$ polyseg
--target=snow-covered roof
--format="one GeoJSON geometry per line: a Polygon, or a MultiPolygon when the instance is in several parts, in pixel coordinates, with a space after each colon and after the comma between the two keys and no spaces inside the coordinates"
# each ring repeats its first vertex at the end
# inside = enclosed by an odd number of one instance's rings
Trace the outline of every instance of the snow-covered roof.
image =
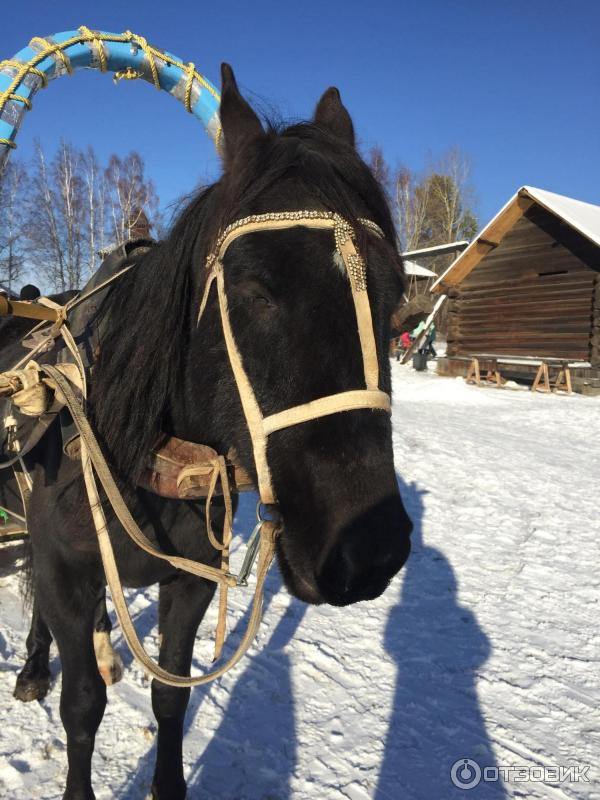
{"type": "Polygon", "coordinates": [[[460,241],[449,242],[444,244],[402,252],[402,256],[407,258],[420,257],[433,257],[444,254],[464,250],[469,244],[469,240],[458,240],[460,241]]]}
{"type": "Polygon", "coordinates": [[[404,259],[403,262],[405,273],[408,275],[420,277],[437,277],[435,272],[420,265],[413,261],[404,259]]]}
{"type": "Polygon", "coordinates": [[[588,203],[534,187],[525,186],[519,193],[525,192],[533,199],[548,210],[558,216],[600,247],[600,206],[588,203]]]}
{"type": "Polygon", "coordinates": [[[432,291],[443,292],[444,285],[459,283],[500,240],[513,226],[533,203],[536,203],[564,221],[600,248],[600,206],[588,203],[534,187],[523,186],[482,230],[431,287],[432,291]]]}

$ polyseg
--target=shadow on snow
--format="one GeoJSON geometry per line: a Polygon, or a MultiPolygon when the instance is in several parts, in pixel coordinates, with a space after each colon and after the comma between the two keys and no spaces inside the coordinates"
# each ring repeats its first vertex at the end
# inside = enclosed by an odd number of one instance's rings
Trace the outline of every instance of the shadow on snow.
{"type": "MultiPolygon", "coordinates": [[[[297,749],[294,696],[290,658],[284,649],[294,636],[308,608],[305,604],[293,599],[267,640],[261,644],[259,652],[242,660],[245,667],[225,697],[218,689],[220,683],[197,687],[192,692],[185,722],[185,734],[190,732],[205,703],[220,702],[223,696],[227,706],[220,721],[187,777],[189,798],[207,797],[216,800],[292,800],[290,781],[295,770],[297,749]]],[[[125,800],[137,800],[146,796],[152,777],[156,752],[156,744],[141,758],[118,795],[125,800]]],[[[227,638],[223,658],[228,657],[237,646],[246,628],[250,612],[249,608],[227,638]]],[[[236,521],[237,526],[246,530],[252,527],[254,510],[249,498],[242,498],[236,521]]],[[[265,613],[273,597],[282,588],[278,570],[273,569],[267,579],[264,604],[265,613]]],[[[141,618],[139,627],[144,630],[147,626],[141,618]]]]}
{"type": "MultiPolygon", "coordinates": [[[[508,797],[501,782],[483,782],[468,791],[454,786],[451,780],[451,766],[460,759],[472,759],[481,767],[496,768],[496,762],[476,692],[477,674],[491,653],[491,644],[472,611],[458,603],[456,579],[452,567],[442,552],[423,543],[424,491],[398,480],[407,510],[413,521],[412,552],[405,568],[399,601],[391,610],[386,624],[384,647],[397,666],[396,684],[381,766],[373,800],[398,800],[399,796],[415,800],[500,799],[508,797]]],[[[188,796],[227,800],[292,800],[291,779],[296,769],[297,751],[294,691],[291,660],[285,649],[301,623],[308,606],[293,599],[269,638],[255,655],[245,658],[245,668],[225,698],[228,707],[188,777],[188,796]]],[[[150,785],[155,755],[155,746],[142,757],[120,794],[126,800],[139,800],[150,785]]],[[[211,697],[211,685],[196,688],[192,693],[185,724],[186,733],[190,731],[205,702],[220,702],[223,692],[211,697]]],[[[248,610],[232,632],[226,645],[228,653],[238,644],[248,620],[248,610]]],[[[281,584],[278,574],[273,570],[266,585],[265,610],[281,584]]],[[[247,523],[251,513],[244,508],[241,521],[247,523]]],[[[470,779],[474,773],[462,773],[464,780],[470,779]]]]}
{"type": "MultiPolygon", "coordinates": [[[[476,692],[477,673],[491,653],[491,644],[472,611],[458,603],[456,578],[448,560],[441,551],[423,543],[424,492],[414,484],[404,484],[399,477],[400,490],[408,512],[413,521],[412,551],[405,568],[399,602],[391,609],[386,626],[384,648],[397,664],[395,692],[381,768],[374,800],[396,800],[400,797],[422,800],[458,798],[503,798],[507,796],[501,783],[482,781],[472,789],[455,788],[451,780],[451,766],[459,759],[473,759],[481,768],[497,766],[476,692]]],[[[468,770],[461,775],[466,782],[475,775],[468,770]]]]}

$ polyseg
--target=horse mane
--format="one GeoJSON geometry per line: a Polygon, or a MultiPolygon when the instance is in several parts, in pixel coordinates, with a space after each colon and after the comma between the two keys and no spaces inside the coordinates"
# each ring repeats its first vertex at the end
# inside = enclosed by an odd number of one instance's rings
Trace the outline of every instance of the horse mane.
{"type": "MultiPolygon", "coordinates": [[[[147,253],[110,293],[101,312],[104,318],[99,358],[93,376],[90,403],[91,416],[105,450],[121,477],[134,482],[142,470],[150,448],[155,445],[168,418],[168,395],[182,385],[182,367],[193,329],[191,311],[198,303],[203,283],[196,278],[220,231],[232,221],[260,208],[263,194],[289,176],[302,183],[311,202],[309,206],[338,212],[353,223],[360,239],[366,235],[357,223],[357,208],[367,208],[372,219],[381,227],[389,241],[397,241],[388,205],[381,187],[355,149],[313,123],[299,123],[280,130],[269,123],[266,136],[225,169],[220,181],[199,192],[180,214],[166,239],[147,253]]],[[[283,194],[269,211],[297,210],[297,195],[287,197],[283,194]]]]}

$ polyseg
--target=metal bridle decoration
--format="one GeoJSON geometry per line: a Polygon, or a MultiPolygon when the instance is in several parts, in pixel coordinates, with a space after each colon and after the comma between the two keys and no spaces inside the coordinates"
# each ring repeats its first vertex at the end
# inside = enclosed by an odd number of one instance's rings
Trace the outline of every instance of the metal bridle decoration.
{"type": "MultiPolygon", "coordinates": [[[[366,265],[354,244],[355,232],[350,223],[336,213],[316,210],[302,210],[292,212],[275,212],[256,215],[241,219],[229,225],[219,236],[215,248],[207,260],[207,278],[198,316],[199,323],[207,303],[212,284],[216,279],[221,321],[227,350],[252,442],[260,497],[263,504],[270,505],[276,503],[267,457],[267,438],[276,431],[338,412],[359,409],[381,409],[391,413],[390,396],[379,389],[379,367],[371,312],[367,289],[366,265]],[[245,369],[231,327],[224,281],[223,261],[230,245],[238,238],[255,232],[283,230],[299,226],[311,229],[330,230],[334,233],[335,246],[344,263],[351,288],[363,361],[365,388],[346,391],[314,400],[265,417],[261,412],[245,369]]],[[[373,221],[360,219],[360,223],[370,232],[381,239],[385,235],[373,221]]]]}
{"type": "Polygon", "coordinates": [[[184,104],[186,110],[201,121],[208,134],[218,147],[221,130],[218,111],[220,102],[219,92],[204,76],[197,72],[193,63],[185,63],[173,55],[152,46],[144,38],[129,31],[119,34],[91,30],[84,25],[76,31],[67,31],[44,37],[34,37],[28,46],[9,59],[0,62],[0,174],[12,149],[16,148],[15,139],[26,112],[32,108],[32,99],[39,89],[47,86],[49,81],[82,68],[96,69],[102,72],[112,71],[115,80],[140,78],[169,93],[184,104]]]}

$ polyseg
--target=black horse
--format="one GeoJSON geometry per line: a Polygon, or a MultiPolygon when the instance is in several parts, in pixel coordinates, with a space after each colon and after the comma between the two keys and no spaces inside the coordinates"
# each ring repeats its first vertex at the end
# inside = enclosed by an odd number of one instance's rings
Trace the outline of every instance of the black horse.
{"type": "MultiPolygon", "coordinates": [[[[391,217],[381,189],[355,149],[352,123],[336,89],[326,90],[311,122],[266,131],[238,90],[231,68],[224,64],[222,75],[223,176],[185,208],[168,238],[144,256],[110,293],[102,309],[104,331],[92,377],[89,408],[93,424],[111,464],[128,492],[130,508],[145,533],[161,550],[217,565],[220,556],[203,534],[202,507],[197,503],[164,499],[136,486],[148,453],[162,433],[209,445],[222,454],[234,447],[244,467],[256,477],[252,446],[227,353],[214,291],[198,328],[196,322],[206,273],[203,266],[220,230],[235,220],[257,213],[309,209],[335,211],[352,224],[368,264],[368,286],[380,367],[380,389],[390,393],[390,374],[387,353],[390,317],[402,294],[402,270],[391,217]],[[370,218],[385,232],[382,241],[362,231],[358,218],[370,218]]],[[[343,605],[378,596],[407,559],[411,524],[402,505],[395,477],[389,416],[380,410],[361,409],[331,415],[276,432],[269,439],[268,460],[285,529],[277,544],[278,564],[288,590],[305,602],[343,605]]],[[[243,236],[230,247],[225,258],[225,278],[232,329],[262,413],[266,415],[320,397],[364,386],[363,362],[349,281],[335,260],[332,232],[297,227],[243,236]]],[[[68,773],[65,799],[92,799],[91,766],[94,738],[106,705],[106,688],[97,668],[91,633],[105,583],[79,465],[62,454],[59,426],[52,427],[31,455],[33,486],[28,516],[38,610],[58,644],[63,672],[60,712],[67,736],[68,773]]],[[[121,530],[107,510],[110,533],[124,585],[137,587],[159,582],[160,665],[173,672],[189,675],[195,633],[213,596],[214,584],[181,572],[139,550],[121,530]]],[[[182,767],[182,730],[190,691],[153,682],[152,701],[159,729],[152,793],[161,800],[184,799],[187,790],[182,767]]],[[[215,528],[225,512],[214,503],[215,528]]]]}

